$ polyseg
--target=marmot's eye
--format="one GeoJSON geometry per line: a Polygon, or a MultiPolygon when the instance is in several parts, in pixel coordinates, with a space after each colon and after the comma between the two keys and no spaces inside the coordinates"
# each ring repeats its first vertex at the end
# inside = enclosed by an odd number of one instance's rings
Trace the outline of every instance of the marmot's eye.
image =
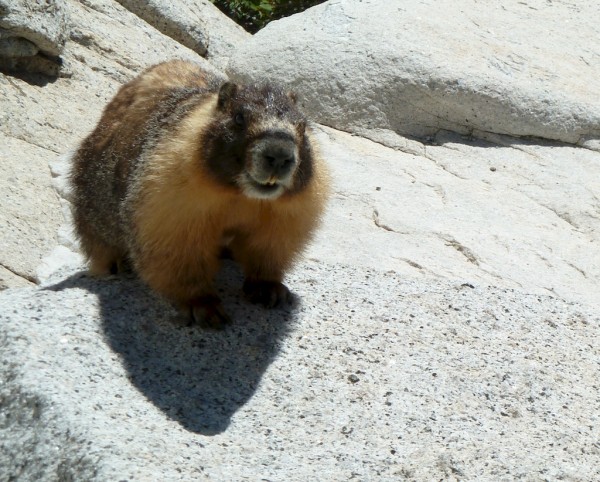
{"type": "Polygon", "coordinates": [[[234,118],[235,123],[239,126],[243,126],[245,122],[245,119],[243,114],[241,113],[237,113],[234,118]]]}

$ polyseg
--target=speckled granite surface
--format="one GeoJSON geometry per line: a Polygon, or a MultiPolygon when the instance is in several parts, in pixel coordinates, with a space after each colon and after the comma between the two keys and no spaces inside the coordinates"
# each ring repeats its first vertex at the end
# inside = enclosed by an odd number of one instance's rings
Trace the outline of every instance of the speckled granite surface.
{"type": "Polygon", "coordinates": [[[599,317],[583,306],[544,296],[465,283],[411,281],[389,272],[309,262],[291,276],[288,282],[301,299],[295,308],[268,312],[239,300],[240,274],[228,265],[218,285],[236,324],[219,333],[181,325],[174,311],[132,278],[94,281],[76,271],[57,272],[44,289],[7,290],[0,295],[0,326],[2,381],[1,464],[3,475],[24,480],[248,480],[592,480],[600,478],[599,317]]]}

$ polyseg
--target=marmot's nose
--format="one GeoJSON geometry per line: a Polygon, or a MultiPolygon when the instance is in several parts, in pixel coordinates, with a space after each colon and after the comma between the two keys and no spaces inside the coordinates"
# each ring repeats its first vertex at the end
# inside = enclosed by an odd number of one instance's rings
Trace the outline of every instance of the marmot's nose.
{"type": "Polygon", "coordinates": [[[276,142],[269,145],[264,149],[262,154],[266,168],[276,175],[281,176],[287,174],[295,163],[295,147],[294,143],[284,142],[276,142]]]}

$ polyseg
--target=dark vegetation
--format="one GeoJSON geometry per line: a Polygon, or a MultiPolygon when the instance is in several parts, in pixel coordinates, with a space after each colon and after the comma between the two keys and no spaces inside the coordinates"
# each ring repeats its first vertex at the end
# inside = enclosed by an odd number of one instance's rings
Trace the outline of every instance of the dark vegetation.
{"type": "Polygon", "coordinates": [[[323,3],[326,0],[211,0],[220,10],[249,32],[254,33],[262,28],[271,21],[303,11],[310,7],[323,3]]]}

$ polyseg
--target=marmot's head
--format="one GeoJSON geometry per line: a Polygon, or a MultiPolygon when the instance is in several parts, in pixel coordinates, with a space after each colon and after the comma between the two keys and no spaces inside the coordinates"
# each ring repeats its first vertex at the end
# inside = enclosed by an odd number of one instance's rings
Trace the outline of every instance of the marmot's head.
{"type": "Polygon", "coordinates": [[[259,199],[274,199],[286,193],[298,192],[304,188],[312,176],[312,155],[306,132],[306,119],[297,107],[295,95],[273,85],[243,86],[228,82],[221,86],[218,94],[216,119],[208,125],[203,134],[202,148],[207,167],[220,183],[239,189],[246,196],[259,199]]]}

